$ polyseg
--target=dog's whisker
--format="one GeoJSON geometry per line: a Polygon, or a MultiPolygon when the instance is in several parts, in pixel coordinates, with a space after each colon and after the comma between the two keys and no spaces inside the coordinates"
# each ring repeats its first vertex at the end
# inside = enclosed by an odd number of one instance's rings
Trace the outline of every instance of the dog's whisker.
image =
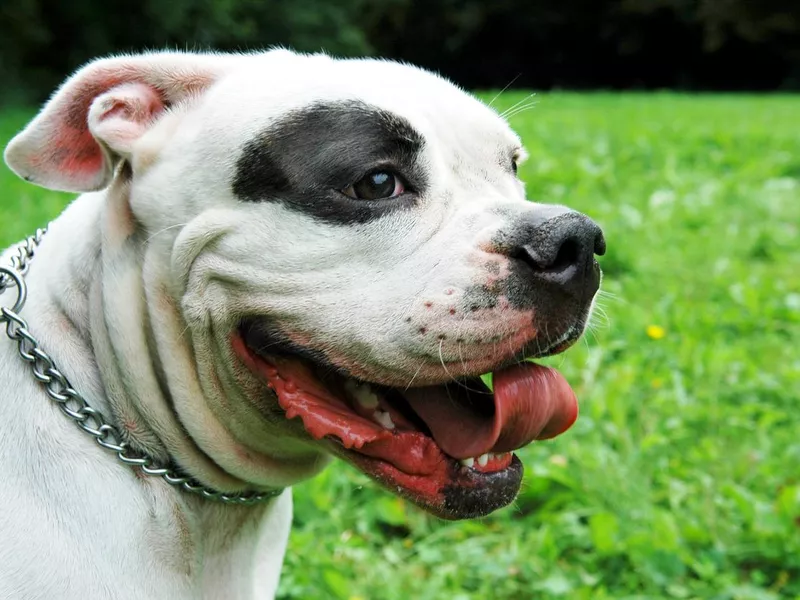
{"type": "Polygon", "coordinates": [[[520,113],[525,111],[537,105],[539,103],[536,101],[531,101],[531,102],[521,105],[510,111],[505,115],[505,119],[509,119],[520,113]]]}
{"type": "Polygon", "coordinates": [[[496,100],[520,77],[522,73],[520,72],[504,87],[489,101],[487,105],[491,107],[496,100]]]}
{"type": "Polygon", "coordinates": [[[524,112],[533,108],[538,105],[538,102],[531,102],[531,103],[521,106],[514,110],[509,113],[510,114],[505,115],[506,121],[524,112]]]}
{"type": "Polygon", "coordinates": [[[624,304],[628,304],[624,297],[614,293],[600,289],[596,296],[596,301],[605,300],[609,301],[624,304]]]}
{"type": "Polygon", "coordinates": [[[539,103],[538,99],[534,99],[521,104],[516,106],[505,113],[504,117],[506,120],[521,112],[538,105],[539,103]]]}
{"type": "Polygon", "coordinates": [[[463,357],[462,348],[462,343],[457,340],[456,345],[457,343],[458,354],[462,369],[462,372],[465,376],[467,372],[467,368],[466,363],[463,357]]]}
{"type": "Polygon", "coordinates": [[[411,386],[419,373],[425,364],[425,360],[421,361],[420,360],[420,364],[416,371],[409,382],[405,387],[405,391],[408,391],[411,386]]]}
{"type": "Polygon", "coordinates": [[[610,325],[610,318],[605,310],[602,306],[596,305],[594,311],[593,311],[587,324],[588,327],[597,327],[608,328],[610,325]]]}
{"type": "MultiPolygon", "coordinates": [[[[445,372],[452,382],[466,390],[470,392],[477,393],[486,393],[486,390],[479,390],[473,389],[458,379],[450,373],[443,358],[442,347],[443,349],[443,341],[440,340],[439,347],[439,356],[440,362],[445,372]]],[[[448,386],[444,386],[448,392],[448,395],[450,398],[448,386]]]]}
{"type": "Polygon", "coordinates": [[[459,358],[462,367],[462,371],[465,375],[467,371],[466,363],[464,359],[462,350],[463,342],[458,340],[462,340],[461,335],[463,328],[466,323],[468,318],[467,314],[464,314],[461,319],[461,320],[456,329],[456,342],[458,350],[459,358]]]}
{"type": "Polygon", "coordinates": [[[617,294],[604,289],[599,289],[596,295],[599,297],[616,298],[621,297],[617,294]]]}
{"type": "Polygon", "coordinates": [[[544,351],[550,347],[551,342],[549,333],[548,332],[548,324],[545,322],[544,340],[545,344],[544,346],[544,350],[540,347],[539,350],[540,353],[544,351]]]}
{"type": "Polygon", "coordinates": [[[149,236],[146,241],[149,243],[151,241],[156,237],[172,229],[185,227],[188,223],[180,223],[169,226],[157,231],[149,236]]]}
{"type": "MultiPolygon", "coordinates": [[[[506,344],[508,348],[509,354],[511,356],[515,356],[516,353],[512,344],[510,337],[506,337],[506,344]]],[[[516,357],[515,361],[517,366],[522,365],[526,360],[524,352],[520,357],[516,357]]]]}
{"type": "Polygon", "coordinates": [[[501,118],[505,118],[508,113],[513,110],[520,105],[528,101],[537,94],[534,92],[523,98],[519,101],[501,113],[500,114],[501,118]]]}
{"type": "Polygon", "coordinates": [[[501,118],[506,118],[509,113],[514,111],[517,107],[529,101],[534,94],[531,94],[516,103],[501,113],[500,114],[501,118]]]}

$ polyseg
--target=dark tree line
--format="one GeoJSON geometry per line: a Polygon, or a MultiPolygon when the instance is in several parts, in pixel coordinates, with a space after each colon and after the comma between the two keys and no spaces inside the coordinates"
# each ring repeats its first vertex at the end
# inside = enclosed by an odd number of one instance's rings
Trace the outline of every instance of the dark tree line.
{"type": "Polygon", "coordinates": [[[800,0],[143,0],[127,3],[104,0],[0,0],[0,97],[9,100],[40,100],[70,71],[89,58],[114,52],[166,47],[183,48],[253,49],[279,44],[309,51],[322,49],[340,55],[379,55],[408,60],[437,70],[470,87],[500,87],[516,77],[516,87],[734,89],[800,89],[800,0]]]}

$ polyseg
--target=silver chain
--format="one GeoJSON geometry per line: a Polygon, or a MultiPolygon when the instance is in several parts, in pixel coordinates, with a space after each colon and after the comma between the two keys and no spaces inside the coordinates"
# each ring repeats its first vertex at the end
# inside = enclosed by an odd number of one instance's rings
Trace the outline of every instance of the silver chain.
{"type": "Polygon", "coordinates": [[[23,360],[30,364],[33,375],[64,414],[70,418],[80,429],[92,436],[101,447],[115,454],[120,461],[142,471],[148,475],[160,477],[169,484],[191,493],[228,504],[249,505],[272,499],[282,493],[282,489],[271,490],[258,493],[226,494],[206,487],[191,478],[181,475],[175,467],[160,466],[152,458],[132,450],[115,426],[109,424],[101,413],[90,406],[80,393],[73,388],[66,376],[61,373],[52,360],[40,347],[35,337],[30,333],[28,323],[18,315],[27,301],[27,287],[24,277],[46,230],[38,229],[34,235],[17,245],[11,259],[10,267],[0,266],[0,295],[11,288],[16,288],[17,298],[13,306],[0,308],[0,324],[6,323],[6,333],[10,339],[17,342],[19,354],[23,360]]]}

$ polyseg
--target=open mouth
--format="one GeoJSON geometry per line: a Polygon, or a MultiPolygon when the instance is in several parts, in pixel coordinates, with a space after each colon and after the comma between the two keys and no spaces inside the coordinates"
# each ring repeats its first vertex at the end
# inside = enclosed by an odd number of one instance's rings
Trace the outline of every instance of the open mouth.
{"type": "Polygon", "coordinates": [[[458,519],[481,517],[512,502],[520,488],[523,468],[514,451],[535,440],[549,439],[566,431],[578,417],[576,396],[564,378],[555,370],[529,361],[493,373],[491,390],[478,375],[425,387],[397,388],[351,378],[306,357],[274,351],[249,327],[243,327],[232,339],[233,349],[243,362],[274,391],[287,419],[301,418],[305,431],[316,440],[325,440],[328,450],[349,462],[393,492],[443,518],[458,519]]]}

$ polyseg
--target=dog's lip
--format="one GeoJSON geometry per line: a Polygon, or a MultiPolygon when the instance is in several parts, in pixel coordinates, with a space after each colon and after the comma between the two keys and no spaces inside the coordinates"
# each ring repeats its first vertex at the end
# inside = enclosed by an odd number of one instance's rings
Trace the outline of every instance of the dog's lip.
{"type": "MultiPolygon", "coordinates": [[[[409,499],[437,515],[453,519],[487,514],[513,500],[521,482],[522,470],[518,460],[509,452],[538,436],[542,439],[556,435],[570,426],[577,415],[577,409],[558,425],[558,431],[543,429],[532,430],[530,425],[517,423],[506,432],[505,425],[491,433],[478,421],[469,426],[469,420],[462,425],[464,408],[453,414],[453,407],[441,399],[423,398],[424,411],[432,421],[414,423],[405,419],[402,409],[382,402],[379,408],[387,410],[386,417],[400,426],[378,426],[375,422],[374,406],[365,413],[360,403],[345,399],[341,387],[314,374],[312,364],[298,357],[264,356],[249,347],[242,335],[234,334],[232,341],[234,352],[275,391],[288,419],[301,417],[305,430],[313,437],[323,441],[333,453],[350,462],[394,492],[409,499]],[[439,446],[439,439],[458,456],[459,460],[439,446]],[[439,434],[424,433],[429,422],[439,434]],[[462,459],[471,451],[476,451],[474,458],[462,459]],[[469,433],[457,434],[463,425],[469,433]]],[[[542,389],[535,382],[547,368],[528,364],[509,369],[520,373],[501,372],[504,380],[500,393],[527,396],[518,386],[542,389]]],[[[551,422],[524,412],[511,420],[533,418],[532,425],[551,422]]],[[[504,402],[498,406],[498,417],[514,410],[515,403],[504,402]]],[[[357,381],[336,376],[346,383],[360,385],[357,381]]],[[[556,374],[570,392],[568,385],[556,374]]],[[[441,389],[434,395],[443,396],[441,389]]]]}
{"type": "Polygon", "coordinates": [[[393,492],[425,509],[439,518],[450,520],[470,519],[485,516],[513,501],[520,489],[523,475],[523,465],[516,455],[509,453],[502,469],[483,471],[462,465],[459,461],[442,454],[442,458],[434,473],[423,475],[410,474],[396,467],[391,462],[346,449],[336,440],[330,440],[327,445],[331,453],[351,463],[369,477],[393,492]]]}
{"type": "Polygon", "coordinates": [[[547,357],[559,354],[573,345],[580,337],[583,331],[584,324],[580,323],[575,323],[564,332],[564,334],[555,340],[550,342],[545,348],[538,349],[534,352],[526,354],[527,358],[535,359],[547,357]]]}

